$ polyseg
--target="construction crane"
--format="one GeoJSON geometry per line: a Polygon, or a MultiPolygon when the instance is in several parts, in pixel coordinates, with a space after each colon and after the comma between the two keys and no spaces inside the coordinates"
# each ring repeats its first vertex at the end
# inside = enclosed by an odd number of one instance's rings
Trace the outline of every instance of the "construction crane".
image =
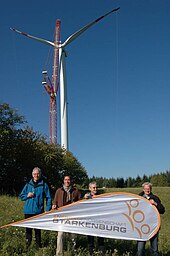
{"type": "Polygon", "coordinates": [[[43,75],[43,79],[42,83],[48,94],[50,98],[50,108],[49,112],[50,120],[50,142],[52,145],[52,143],[56,144],[57,142],[57,115],[56,100],[56,96],[54,92],[54,88],[48,75],[47,71],[43,71],[42,73],[43,75]]]}
{"type": "MultiPolygon", "coordinates": [[[[46,70],[42,72],[43,76],[43,80],[42,83],[44,86],[50,98],[50,108],[49,112],[50,122],[50,143],[56,144],[57,142],[57,105],[56,105],[58,89],[59,87],[59,49],[58,47],[54,47],[54,56],[52,74],[52,83],[51,81],[46,70]]],[[[54,43],[55,45],[59,45],[60,39],[60,20],[57,20],[56,23],[55,31],[54,36],[54,43]]]]}

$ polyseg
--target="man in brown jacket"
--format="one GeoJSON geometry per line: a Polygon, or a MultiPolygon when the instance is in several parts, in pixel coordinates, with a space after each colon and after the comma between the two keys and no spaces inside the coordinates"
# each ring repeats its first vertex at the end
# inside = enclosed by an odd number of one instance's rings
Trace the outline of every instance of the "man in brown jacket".
{"type": "MultiPolygon", "coordinates": [[[[81,194],[79,190],[71,185],[71,179],[69,175],[65,175],[64,178],[64,182],[62,187],[58,189],[57,190],[54,197],[52,209],[56,209],[63,206],[70,204],[73,202],[75,202],[81,199],[81,194]]],[[[56,256],[61,256],[63,253],[63,232],[59,231],[58,230],[57,242],[56,256]]],[[[71,248],[73,254],[74,246],[75,244],[73,235],[71,233],[71,243],[72,241],[71,248]]]]}

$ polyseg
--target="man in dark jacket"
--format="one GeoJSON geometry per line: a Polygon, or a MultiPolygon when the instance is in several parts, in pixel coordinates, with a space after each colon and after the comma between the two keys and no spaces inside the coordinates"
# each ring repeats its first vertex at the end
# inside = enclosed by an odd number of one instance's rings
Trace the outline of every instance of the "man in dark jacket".
{"type": "MultiPolygon", "coordinates": [[[[25,201],[24,206],[24,212],[25,218],[27,218],[40,214],[44,212],[44,198],[46,198],[46,211],[52,210],[51,209],[52,205],[50,193],[48,185],[45,183],[41,177],[41,172],[40,168],[36,167],[35,167],[32,172],[32,177],[33,177],[30,181],[30,182],[25,185],[20,195],[21,201],[25,201]]],[[[41,242],[41,230],[39,229],[35,229],[35,234],[36,244],[38,248],[42,247],[41,242]]],[[[29,247],[31,243],[32,239],[32,229],[30,228],[26,228],[26,241],[27,247],[29,247]]]]}
{"type": "MultiPolygon", "coordinates": [[[[85,194],[84,198],[87,199],[91,199],[94,197],[92,196],[98,195],[97,185],[95,181],[94,181],[90,183],[89,184],[89,193],[85,194]]],[[[94,251],[94,236],[88,236],[87,239],[88,237],[88,242],[89,254],[92,255],[93,255],[94,251]]],[[[104,255],[104,238],[102,237],[97,237],[98,249],[101,255],[104,255]]]]}
{"type": "MultiPolygon", "coordinates": [[[[56,209],[63,206],[70,204],[77,201],[81,199],[81,194],[79,190],[71,185],[71,179],[69,175],[65,175],[64,178],[64,182],[62,187],[57,190],[54,197],[52,209],[56,209]]],[[[63,255],[63,236],[64,232],[59,231],[58,233],[57,240],[57,244],[56,255],[59,256],[63,255]]],[[[71,240],[71,254],[73,254],[73,252],[75,244],[74,238],[74,234],[70,234],[71,240]]]]}
{"type": "MultiPolygon", "coordinates": [[[[163,214],[165,211],[165,209],[161,202],[161,200],[157,196],[152,193],[152,184],[148,182],[146,182],[141,186],[143,186],[143,190],[139,195],[143,197],[144,197],[149,200],[151,204],[155,206],[160,214],[163,214]]],[[[151,253],[154,256],[158,256],[158,233],[157,233],[150,239],[151,253]]],[[[138,251],[137,255],[140,256],[144,256],[145,254],[145,247],[146,241],[138,241],[137,247],[138,245],[138,251]]]]}

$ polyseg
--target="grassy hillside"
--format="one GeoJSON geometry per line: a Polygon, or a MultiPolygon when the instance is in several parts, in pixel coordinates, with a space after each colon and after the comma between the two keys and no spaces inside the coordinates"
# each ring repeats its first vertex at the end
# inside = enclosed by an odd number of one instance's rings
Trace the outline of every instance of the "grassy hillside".
{"type": "MultiPolygon", "coordinates": [[[[55,256],[56,236],[56,232],[42,231],[42,236],[43,248],[38,251],[36,249],[34,243],[33,243],[29,252],[26,251],[25,244],[25,229],[16,227],[9,227],[0,230],[0,256],[16,256],[21,255],[34,256],[32,255],[41,256],[55,256]]],[[[161,228],[159,236],[159,247],[160,255],[165,256],[170,255],[170,202],[169,204],[170,196],[170,187],[156,187],[153,189],[153,193],[159,196],[162,202],[166,209],[165,215],[161,215],[161,228]]],[[[0,196],[0,226],[22,219],[23,219],[23,202],[21,202],[19,198],[4,196],[0,196]]],[[[135,256],[136,248],[136,241],[126,241],[120,240],[106,239],[106,248],[108,252],[106,255],[118,255],[122,256],[124,255],[135,256]]],[[[87,244],[87,240],[86,236],[77,235],[77,251],[76,255],[87,255],[86,248],[87,244]]],[[[118,191],[125,192],[136,193],[138,194],[141,190],[141,188],[134,188],[118,189],[112,188],[114,189],[105,189],[105,192],[114,192],[118,191]]],[[[65,251],[65,255],[69,256],[69,252],[65,251]]],[[[150,255],[148,248],[147,249],[147,255],[150,255]]]]}

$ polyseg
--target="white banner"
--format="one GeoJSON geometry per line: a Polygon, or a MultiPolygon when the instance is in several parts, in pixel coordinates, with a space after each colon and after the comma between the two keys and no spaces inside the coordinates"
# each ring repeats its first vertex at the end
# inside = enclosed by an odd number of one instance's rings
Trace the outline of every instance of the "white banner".
{"type": "Polygon", "coordinates": [[[77,202],[49,212],[38,215],[34,217],[10,224],[5,226],[13,226],[26,227],[56,231],[61,231],[80,234],[128,240],[136,240],[145,241],[149,239],[158,232],[160,225],[160,216],[155,206],[151,205],[149,201],[144,198],[134,194],[119,192],[121,193],[109,193],[100,195],[93,198],[94,199],[82,200],[77,202]]]}

